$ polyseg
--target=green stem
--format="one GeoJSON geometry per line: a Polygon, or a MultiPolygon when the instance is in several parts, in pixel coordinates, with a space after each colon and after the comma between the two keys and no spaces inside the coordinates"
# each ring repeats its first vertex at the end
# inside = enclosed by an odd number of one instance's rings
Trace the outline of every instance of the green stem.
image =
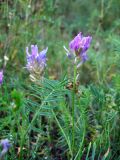
{"type": "MultiPolygon", "coordinates": [[[[23,137],[21,141],[21,147],[22,149],[23,147],[23,145],[27,134],[31,129],[33,124],[40,113],[42,107],[46,102],[46,101],[49,97],[50,96],[53,94],[54,90],[47,96],[46,95],[45,101],[43,101],[40,107],[36,110],[35,115],[34,115],[32,120],[28,126],[28,129],[27,127],[24,133],[23,132],[23,137]]],[[[22,150],[21,148],[20,157],[19,160],[21,160],[22,154],[22,150]]]]}
{"type": "Polygon", "coordinates": [[[75,97],[76,83],[76,79],[77,69],[75,63],[74,66],[74,74],[73,85],[72,98],[72,151],[74,155],[75,138],[75,97]]]}
{"type": "Polygon", "coordinates": [[[77,158],[81,159],[82,153],[82,148],[84,143],[85,133],[85,127],[84,130],[81,143],[80,144],[79,149],[74,159],[75,160],[79,159],[77,158]],[[80,157],[79,155],[80,153],[80,157]]]}
{"type": "Polygon", "coordinates": [[[72,157],[73,157],[71,147],[69,138],[66,134],[59,121],[58,118],[57,119],[55,112],[54,114],[54,110],[52,110],[53,115],[62,133],[65,138],[66,141],[69,148],[69,149],[71,156],[72,157]]]}

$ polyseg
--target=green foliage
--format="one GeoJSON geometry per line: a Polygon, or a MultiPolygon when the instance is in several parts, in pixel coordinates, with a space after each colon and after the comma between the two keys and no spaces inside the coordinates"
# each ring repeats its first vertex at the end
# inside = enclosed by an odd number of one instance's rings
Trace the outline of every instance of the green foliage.
{"type": "Polygon", "coordinates": [[[1,0],[0,3],[0,64],[0,69],[4,67],[4,81],[0,88],[0,140],[6,138],[10,140],[12,145],[10,150],[4,158],[8,160],[23,159],[36,160],[34,159],[47,160],[57,160],[61,159],[66,160],[120,160],[120,134],[120,82],[120,40],[119,36],[120,20],[120,1],[116,0],[73,0],[17,0],[7,1],[1,0]],[[75,84],[75,77],[73,77],[73,65],[66,56],[63,48],[63,44],[68,48],[70,40],[80,31],[84,32],[84,36],[90,34],[93,38],[92,45],[88,53],[89,57],[89,61],[82,65],[79,71],[80,76],[78,81],[78,85],[75,84]],[[46,74],[42,81],[31,82],[25,68],[26,64],[26,57],[25,48],[33,44],[37,44],[40,50],[48,46],[46,74]],[[6,55],[9,60],[4,59],[6,55]],[[74,115],[73,112],[73,105],[74,107],[74,115]]]}

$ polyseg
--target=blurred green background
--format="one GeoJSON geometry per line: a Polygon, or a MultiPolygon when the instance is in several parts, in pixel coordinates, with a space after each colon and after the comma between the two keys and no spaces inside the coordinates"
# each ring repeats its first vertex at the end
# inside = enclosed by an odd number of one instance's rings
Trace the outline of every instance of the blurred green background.
{"type": "MultiPolygon", "coordinates": [[[[93,38],[91,46],[88,52],[89,59],[79,70],[80,75],[77,102],[76,107],[76,118],[78,121],[81,129],[76,139],[83,134],[83,128],[86,126],[85,141],[80,151],[84,151],[84,147],[86,147],[85,154],[83,154],[83,160],[87,152],[89,145],[93,146],[90,152],[90,156],[95,153],[95,149],[97,148],[96,157],[102,155],[111,154],[109,160],[119,160],[120,136],[119,137],[120,129],[119,125],[120,121],[120,41],[120,0],[0,0],[0,69],[4,68],[4,82],[0,89],[0,126],[1,134],[0,132],[1,138],[13,136],[14,146],[11,150],[11,157],[17,157],[19,146],[23,146],[22,140],[26,127],[30,123],[29,116],[33,107],[34,109],[32,114],[36,113],[36,108],[41,104],[41,100],[28,95],[32,92],[27,88],[30,83],[29,78],[29,74],[26,69],[26,47],[32,44],[37,44],[40,51],[48,46],[47,59],[48,57],[45,78],[61,80],[67,75],[72,75],[73,65],[71,68],[71,63],[65,54],[64,45],[69,49],[69,42],[80,32],[82,32],[84,36],[91,35],[93,38]],[[30,97],[33,101],[30,107],[24,104],[24,99],[30,97]],[[8,59],[7,63],[5,67],[5,55],[8,59]],[[81,120],[78,118],[81,116],[81,120]],[[90,144],[96,141],[96,143],[90,144]]],[[[49,160],[53,155],[57,157],[54,152],[60,149],[62,150],[58,155],[63,156],[65,160],[66,155],[69,155],[67,146],[64,137],[59,130],[54,118],[50,121],[48,117],[42,117],[40,130],[35,131],[38,139],[41,133],[40,142],[37,147],[40,147],[40,152],[42,159],[47,155],[49,160]],[[64,144],[59,148],[59,141],[64,144]],[[57,131],[52,136],[52,132],[56,129],[57,131]],[[54,145],[50,149],[49,145],[54,145]],[[66,149],[65,152],[61,149],[66,149]]],[[[70,111],[66,114],[63,107],[66,107],[62,101],[61,107],[55,112],[64,129],[67,125],[69,121],[66,117],[70,114],[71,115],[70,108],[66,108],[70,111]]],[[[32,141],[29,140],[29,133],[27,139],[24,143],[26,147],[24,153],[24,157],[37,156],[29,145],[32,141]]],[[[40,95],[40,87],[37,93],[37,86],[32,93],[40,95]]],[[[55,88],[56,82],[50,82],[55,88]]],[[[36,124],[39,123],[36,119],[36,124]]],[[[61,88],[65,88],[63,85],[61,88]]]]}
{"type": "Polygon", "coordinates": [[[26,51],[25,53],[26,46],[30,46],[32,44],[37,44],[40,50],[48,46],[49,48],[47,55],[48,59],[48,66],[47,68],[49,76],[53,78],[58,78],[66,72],[65,67],[69,73],[69,67],[63,46],[64,44],[68,49],[68,45],[71,39],[80,32],[83,32],[84,35],[90,35],[93,37],[92,46],[88,53],[89,55],[89,62],[83,66],[83,68],[81,71],[81,83],[94,81],[96,82],[100,81],[100,78],[109,80],[113,75],[115,71],[116,64],[119,60],[118,55],[114,52],[115,48],[115,44],[119,43],[120,25],[120,1],[116,0],[75,0],[39,0],[6,0],[0,1],[0,63],[1,69],[3,65],[3,58],[5,54],[9,59],[7,64],[6,69],[7,80],[15,77],[24,78],[26,75],[25,69],[22,68],[26,66],[26,51]]]}

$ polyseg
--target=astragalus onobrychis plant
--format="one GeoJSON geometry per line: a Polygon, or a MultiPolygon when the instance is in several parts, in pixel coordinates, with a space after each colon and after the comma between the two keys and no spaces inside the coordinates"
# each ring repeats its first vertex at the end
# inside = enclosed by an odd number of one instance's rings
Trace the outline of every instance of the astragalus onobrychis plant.
{"type": "MultiPolygon", "coordinates": [[[[7,88],[3,86],[5,82],[3,74],[3,70],[0,71],[0,102],[2,107],[3,107],[9,104],[9,108],[6,113],[1,114],[1,119],[0,123],[1,129],[5,131],[1,133],[1,139],[0,144],[1,148],[0,153],[0,159],[6,158],[7,159],[17,159],[21,160],[25,159],[34,160],[97,160],[111,160],[114,156],[118,158],[114,160],[119,160],[118,153],[119,155],[119,149],[115,149],[115,147],[119,148],[119,133],[120,129],[117,125],[119,120],[120,90],[119,80],[120,82],[120,76],[114,76],[113,83],[111,88],[105,84],[106,86],[101,82],[97,84],[91,84],[87,86],[81,84],[80,80],[82,67],[86,65],[87,61],[92,53],[88,54],[92,43],[92,36],[85,36],[80,32],[74,39],[69,42],[69,47],[64,47],[63,53],[65,52],[64,56],[69,63],[70,61],[70,70],[69,75],[65,74],[61,79],[55,79],[49,78],[48,73],[44,72],[49,68],[47,62],[51,60],[47,58],[49,54],[49,48],[43,49],[40,53],[37,45],[31,45],[31,47],[26,47],[26,64],[24,68],[30,76],[27,80],[26,86],[24,83],[19,89],[19,84],[16,84],[16,88],[12,89],[10,97],[6,96],[7,88]],[[2,102],[6,100],[6,104],[2,102]]],[[[97,69],[97,74],[99,78],[99,73],[97,69]]],[[[97,54],[93,56],[98,56],[97,54]]]]}
{"type": "MultiPolygon", "coordinates": [[[[86,122],[85,105],[83,110],[80,105],[81,102],[78,91],[79,85],[77,85],[78,81],[79,71],[81,65],[88,60],[87,50],[89,49],[92,40],[91,36],[84,37],[81,32],[69,43],[70,51],[64,47],[69,60],[71,60],[71,72],[73,68],[73,74],[69,80],[66,76],[62,81],[46,79],[43,75],[46,64],[46,55],[47,49],[42,51],[43,52],[38,53],[38,49],[37,45],[31,45],[31,54],[29,54],[28,49],[26,50],[27,54],[27,63],[26,67],[30,73],[30,77],[35,80],[33,85],[30,88],[29,98],[26,99],[26,106],[27,104],[30,111],[31,122],[30,123],[27,130],[31,133],[31,132],[36,130],[45,123],[48,127],[47,129],[49,133],[49,140],[48,144],[54,144],[54,133],[51,137],[52,132],[59,132],[56,134],[61,134],[57,138],[59,139],[57,143],[58,147],[63,151],[62,156],[68,159],[81,159],[82,155],[86,133],[86,125],[85,127],[86,122]],[[40,124],[36,124],[36,121],[40,121],[40,124]],[[56,123],[53,125],[55,119],[56,123]],[[71,83],[71,87],[69,86],[71,83]]],[[[36,140],[36,145],[34,148],[34,152],[36,153],[38,149],[40,139],[39,136],[36,140]]],[[[87,90],[88,94],[86,100],[87,105],[89,105],[91,98],[87,90]]],[[[49,155],[48,158],[49,160],[49,155]]]]}

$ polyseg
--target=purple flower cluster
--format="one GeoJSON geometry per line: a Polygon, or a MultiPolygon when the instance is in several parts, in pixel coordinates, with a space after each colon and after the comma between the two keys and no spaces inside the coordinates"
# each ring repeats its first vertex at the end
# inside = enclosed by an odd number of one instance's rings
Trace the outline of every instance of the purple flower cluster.
{"type": "Polygon", "coordinates": [[[41,75],[42,74],[44,69],[46,65],[46,59],[47,61],[46,55],[48,48],[47,48],[40,52],[38,52],[38,48],[37,45],[31,45],[31,55],[28,50],[29,50],[27,46],[26,48],[27,58],[27,64],[26,66],[28,70],[31,74],[37,74],[41,75]]]}
{"type": "Polygon", "coordinates": [[[1,70],[0,73],[0,86],[2,84],[3,80],[3,70],[1,70]]]}
{"type": "Polygon", "coordinates": [[[8,139],[5,139],[1,140],[0,144],[2,147],[2,152],[0,154],[0,158],[1,158],[6,154],[9,149],[11,145],[8,139]]]}
{"type": "MultiPolygon", "coordinates": [[[[64,45],[64,48],[66,51],[67,56],[70,58],[74,58],[74,63],[77,64],[77,68],[79,68],[83,62],[84,63],[88,58],[87,53],[88,48],[89,49],[92,39],[92,38],[93,37],[89,36],[84,37],[81,32],[69,43],[69,46],[70,50],[68,50],[64,45]],[[77,63],[79,57],[81,60],[78,65],[77,63]]],[[[38,79],[43,76],[45,65],[46,67],[46,59],[47,61],[46,55],[48,48],[47,48],[40,52],[38,52],[38,48],[37,45],[31,45],[31,51],[29,54],[29,49],[30,48],[26,47],[27,58],[27,62],[26,67],[30,73],[30,78],[31,76],[32,80],[36,80],[36,78],[38,79]]]]}
{"type": "Polygon", "coordinates": [[[88,58],[87,53],[86,53],[90,46],[92,39],[92,37],[91,36],[83,37],[82,33],[80,32],[69,44],[70,51],[68,55],[68,51],[67,54],[68,56],[69,54],[69,58],[71,54],[75,53],[76,56],[81,58],[82,62],[85,62],[88,58]]]}

